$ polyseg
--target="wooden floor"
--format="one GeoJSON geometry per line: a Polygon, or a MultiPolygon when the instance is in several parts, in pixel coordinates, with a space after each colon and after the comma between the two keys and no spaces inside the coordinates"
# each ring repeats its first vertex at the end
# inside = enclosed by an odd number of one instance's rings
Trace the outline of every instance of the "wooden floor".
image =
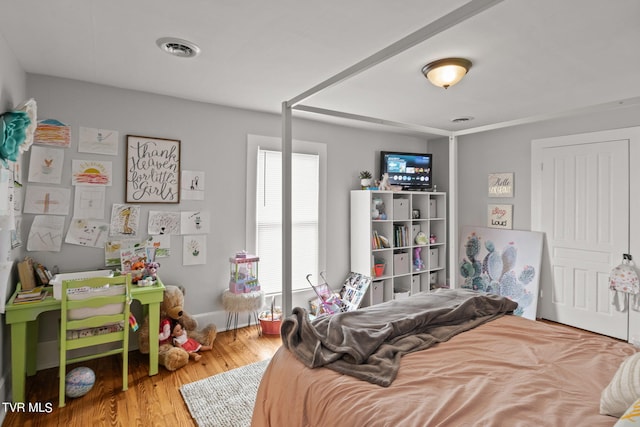
{"type": "MultiPolygon", "coordinates": [[[[43,413],[8,412],[2,426],[64,426],[68,427],[85,426],[195,426],[179,390],[181,385],[252,363],[270,358],[281,344],[280,336],[268,335],[258,336],[256,328],[240,328],[235,340],[231,331],[219,333],[212,350],[201,353],[203,357],[197,362],[192,361],[185,367],[171,373],[161,366],[158,375],[148,377],[148,357],[132,350],[129,360],[129,389],[122,392],[120,357],[114,356],[82,363],[96,372],[96,383],[88,394],[76,399],[67,399],[65,408],[58,408],[58,368],[39,371],[36,375],[27,379],[26,394],[27,402],[38,403],[43,413]]],[[[70,369],[79,365],[69,365],[70,369]]]]}

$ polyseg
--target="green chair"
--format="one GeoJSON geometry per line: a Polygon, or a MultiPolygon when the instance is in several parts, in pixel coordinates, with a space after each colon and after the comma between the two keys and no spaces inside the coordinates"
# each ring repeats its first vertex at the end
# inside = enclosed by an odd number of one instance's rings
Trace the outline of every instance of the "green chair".
{"type": "Polygon", "coordinates": [[[59,407],[65,407],[66,367],[70,364],[122,353],[123,380],[123,391],[128,389],[128,364],[129,330],[131,275],[111,277],[100,277],[77,280],[67,280],[62,282],[61,303],[59,390],[59,407]],[[68,355],[73,350],[84,355],[68,355]],[[90,352],[80,350],[88,347],[93,347],[90,352]],[[113,348],[114,344],[108,344],[118,342],[117,348],[113,348]]]}

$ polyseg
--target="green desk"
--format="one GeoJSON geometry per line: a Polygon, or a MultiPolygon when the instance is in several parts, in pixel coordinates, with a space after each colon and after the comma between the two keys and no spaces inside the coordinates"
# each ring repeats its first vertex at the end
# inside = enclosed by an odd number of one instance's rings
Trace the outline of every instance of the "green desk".
{"type": "MultiPolygon", "coordinates": [[[[43,301],[32,303],[14,304],[14,300],[19,289],[13,294],[6,306],[6,323],[11,326],[12,398],[14,402],[25,402],[25,383],[27,375],[31,376],[36,374],[36,364],[38,329],[38,316],[42,313],[61,309],[61,301],[53,298],[53,288],[48,286],[47,290],[49,294],[43,301]]],[[[154,286],[140,287],[133,285],[131,290],[132,298],[140,301],[142,305],[148,307],[149,323],[150,332],[159,331],[160,304],[163,300],[164,286],[159,278],[154,286]]],[[[158,374],[158,354],[159,342],[156,334],[149,333],[149,376],[158,374]]]]}

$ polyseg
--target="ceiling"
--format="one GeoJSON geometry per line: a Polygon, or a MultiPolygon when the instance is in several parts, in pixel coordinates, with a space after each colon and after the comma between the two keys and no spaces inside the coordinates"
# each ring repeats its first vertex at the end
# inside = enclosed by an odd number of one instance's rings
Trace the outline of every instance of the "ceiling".
{"type": "MultiPolygon", "coordinates": [[[[505,0],[453,26],[440,28],[438,24],[454,22],[445,15],[466,4],[467,0],[325,0],[317,2],[294,0],[199,0],[181,1],[159,0],[22,0],[0,2],[0,32],[26,72],[60,77],[253,110],[280,113],[282,101],[288,101],[420,29],[438,27],[431,37],[366,70],[301,100],[305,105],[457,133],[464,133],[578,110],[623,107],[640,103],[640,2],[636,0],[505,0]],[[464,57],[474,62],[469,74],[457,85],[445,90],[429,84],[419,71],[428,62],[449,56],[464,57]],[[175,37],[195,42],[203,51],[195,59],[175,58],[161,51],[155,44],[160,37],[175,37]],[[474,120],[454,124],[450,119],[471,116],[474,120]]],[[[325,116],[303,112],[298,114],[320,119],[325,116]]]]}

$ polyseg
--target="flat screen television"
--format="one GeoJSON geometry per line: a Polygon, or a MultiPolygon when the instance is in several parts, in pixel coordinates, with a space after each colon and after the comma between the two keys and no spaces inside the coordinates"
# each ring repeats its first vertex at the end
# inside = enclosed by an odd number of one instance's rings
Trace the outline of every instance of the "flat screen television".
{"type": "Polygon", "coordinates": [[[423,191],[432,189],[432,169],[433,158],[432,154],[381,151],[380,156],[381,166],[380,170],[381,176],[385,173],[388,173],[390,184],[402,186],[403,190],[423,191]]]}

